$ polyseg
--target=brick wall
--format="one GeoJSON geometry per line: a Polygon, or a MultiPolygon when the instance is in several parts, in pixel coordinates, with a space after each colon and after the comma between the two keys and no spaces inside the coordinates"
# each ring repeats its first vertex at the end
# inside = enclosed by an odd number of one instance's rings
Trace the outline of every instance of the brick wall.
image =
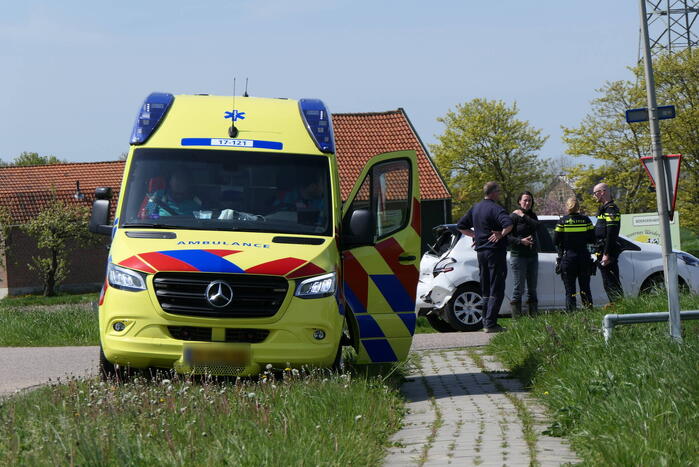
{"type": "MultiPolygon", "coordinates": [[[[30,293],[40,293],[43,289],[42,283],[37,273],[29,268],[32,257],[40,253],[34,240],[21,230],[15,227],[11,231],[9,240],[10,244],[5,263],[5,268],[0,268],[0,296],[13,295],[22,295],[30,293]]],[[[61,284],[59,290],[72,291],[98,291],[103,283],[106,266],[108,237],[99,237],[101,244],[95,247],[76,249],[69,255],[69,273],[67,277],[61,284]]]]}

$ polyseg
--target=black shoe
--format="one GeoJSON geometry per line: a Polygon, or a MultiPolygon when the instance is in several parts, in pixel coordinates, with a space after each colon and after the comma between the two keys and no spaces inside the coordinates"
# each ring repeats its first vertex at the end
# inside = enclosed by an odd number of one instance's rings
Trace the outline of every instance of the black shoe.
{"type": "Polygon", "coordinates": [[[497,333],[506,331],[506,328],[496,324],[495,326],[487,328],[483,328],[483,332],[488,333],[497,333]]]}

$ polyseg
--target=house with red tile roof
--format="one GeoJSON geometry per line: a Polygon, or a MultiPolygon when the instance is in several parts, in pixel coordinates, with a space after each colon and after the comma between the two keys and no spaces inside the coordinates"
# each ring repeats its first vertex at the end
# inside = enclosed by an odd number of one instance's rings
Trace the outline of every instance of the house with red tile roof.
{"type": "MultiPolygon", "coordinates": [[[[333,120],[342,199],[346,200],[362,169],[370,158],[381,153],[403,150],[416,150],[420,176],[421,214],[424,250],[427,242],[432,240],[431,230],[435,225],[451,222],[451,194],[404,110],[400,109],[382,112],[333,114],[333,120]]],[[[8,210],[14,224],[20,225],[35,217],[53,196],[63,201],[91,207],[96,187],[110,186],[117,200],[125,165],[125,161],[70,163],[36,166],[0,167],[0,205],[8,210]]],[[[14,228],[10,239],[11,243],[4,270],[0,267],[0,296],[32,293],[40,289],[39,277],[27,267],[32,256],[36,254],[36,245],[21,230],[14,228]]],[[[70,275],[63,284],[63,289],[99,289],[103,278],[107,254],[106,245],[95,248],[77,250],[70,259],[70,275]]]]}

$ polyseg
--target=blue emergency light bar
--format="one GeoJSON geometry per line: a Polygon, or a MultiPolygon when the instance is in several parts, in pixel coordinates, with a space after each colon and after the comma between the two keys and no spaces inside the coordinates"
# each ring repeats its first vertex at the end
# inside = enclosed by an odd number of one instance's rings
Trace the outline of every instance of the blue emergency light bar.
{"type": "Polygon", "coordinates": [[[319,150],[325,153],[335,153],[335,148],[334,136],[331,117],[324,104],[320,99],[299,99],[299,105],[300,111],[307,129],[319,150]]]}
{"type": "Polygon", "coordinates": [[[153,92],[145,100],[137,116],[132,132],[130,145],[139,145],[145,143],[154,132],[163,119],[170,107],[174,101],[174,96],[169,93],[163,93],[153,92]]]}

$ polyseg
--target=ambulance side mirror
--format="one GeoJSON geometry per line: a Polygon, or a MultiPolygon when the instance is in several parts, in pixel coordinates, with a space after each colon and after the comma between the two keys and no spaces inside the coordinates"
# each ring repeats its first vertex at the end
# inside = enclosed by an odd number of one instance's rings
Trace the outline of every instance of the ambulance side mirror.
{"type": "Polygon", "coordinates": [[[92,211],[88,227],[90,232],[103,235],[110,235],[112,231],[112,227],[109,223],[110,203],[112,195],[112,190],[108,187],[98,187],[95,192],[95,200],[93,203],[92,211]]]}
{"type": "Polygon", "coordinates": [[[371,224],[371,211],[364,209],[357,209],[351,213],[351,216],[348,221],[346,220],[343,232],[343,245],[347,247],[350,246],[371,244],[373,240],[371,224]]]}

